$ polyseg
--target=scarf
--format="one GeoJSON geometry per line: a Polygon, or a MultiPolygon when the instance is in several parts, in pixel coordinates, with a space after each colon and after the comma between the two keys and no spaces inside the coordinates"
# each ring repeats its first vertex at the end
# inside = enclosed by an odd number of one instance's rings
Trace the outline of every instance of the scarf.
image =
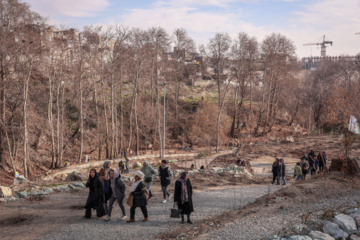
{"type": "Polygon", "coordinates": [[[141,179],[137,181],[133,181],[132,185],[130,189],[130,192],[134,192],[137,187],[141,181],[141,179]]]}
{"type": "Polygon", "coordinates": [[[188,192],[187,185],[186,182],[188,181],[182,178],[179,178],[178,180],[181,184],[182,185],[181,190],[181,201],[183,205],[184,203],[189,201],[188,196],[188,192]]]}

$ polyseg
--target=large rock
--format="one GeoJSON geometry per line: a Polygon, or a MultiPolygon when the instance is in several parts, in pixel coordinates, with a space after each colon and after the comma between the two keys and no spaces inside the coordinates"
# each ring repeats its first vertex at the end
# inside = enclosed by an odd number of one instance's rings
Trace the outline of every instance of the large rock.
{"type": "Polygon", "coordinates": [[[324,224],[323,228],[323,232],[330,235],[336,239],[341,238],[347,238],[348,236],[348,234],[346,232],[339,228],[339,226],[335,223],[331,223],[333,222],[326,221],[324,224]]]}
{"type": "Polygon", "coordinates": [[[139,163],[141,162],[134,162],[133,164],[133,168],[137,168],[143,166],[139,163]]]}
{"type": "Polygon", "coordinates": [[[289,238],[286,240],[312,240],[309,236],[299,235],[294,235],[289,238]]]}
{"type": "Polygon", "coordinates": [[[349,234],[353,233],[357,231],[355,219],[350,216],[343,214],[337,214],[334,219],[334,223],[335,223],[343,230],[349,234]]]}
{"type": "Polygon", "coordinates": [[[53,189],[51,188],[45,188],[44,190],[43,188],[44,195],[48,195],[53,193],[53,189]]]}
{"type": "Polygon", "coordinates": [[[306,225],[302,224],[297,224],[295,225],[291,228],[294,233],[301,235],[308,235],[310,231],[306,225]]]}
{"type": "Polygon", "coordinates": [[[6,200],[4,198],[0,198],[0,204],[2,204],[6,203],[6,200]]]}
{"type": "Polygon", "coordinates": [[[15,177],[14,179],[14,183],[12,184],[18,185],[16,184],[21,184],[23,182],[27,181],[25,177],[22,175],[18,176],[20,177],[15,177]]]}
{"type": "Polygon", "coordinates": [[[38,191],[34,191],[30,192],[30,195],[33,196],[40,196],[45,195],[44,192],[45,191],[39,190],[38,191]]]}
{"type": "Polygon", "coordinates": [[[0,187],[0,198],[8,197],[12,196],[12,192],[10,188],[9,187],[1,186],[0,187]]]}
{"type": "Polygon", "coordinates": [[[86,187],[84,183],[73,183],[72,185],[77,188],[82,188],[82,189],[86,187]]]}
{"type": "Polygon", "coordinates": [[[350,240],[360,240],[360,237],[354,234],[350,236],[349,239],[350,240]]]}
{"type": "Polygon", "coordinates": [[[293,137],[294,136],[287,136],[285,140],[286,140],[286,142],[290,143],[294,143],[295,141],[293,137]]]}
{"type": "Polygon", "coordinates": [[[280,236],[275,235],[270,237],[269,236],[268,240],[285,240],[287,239],[280,236]]]}
{"type": "Polygon", "coordinates": [[[79,173],[81,172],[76,172],[74,171],[68,175],[66,179],[68,181],[83,181],[84,179],[84,177],[79,173]]]}
{"type": "Polygon", "coordinates": [[[59,186],[54,188],[53,190],[59,192],[68,191],[69,189],[68,185],[61,185],[59,186]]]}
{"type": "Polygon", "coordinates": [[[19,192],[18,194],[19,198],[27,198],[29,195],[29,193],[27,192],[19,192]]]}
{"type": "Polygon", "coordinates": [[[309,237],[310,237],[314,240],[334,240],[336,239],[331,236],[327,234],[323,233],[319,231],[312,231],[309,233],[309,237]]]}

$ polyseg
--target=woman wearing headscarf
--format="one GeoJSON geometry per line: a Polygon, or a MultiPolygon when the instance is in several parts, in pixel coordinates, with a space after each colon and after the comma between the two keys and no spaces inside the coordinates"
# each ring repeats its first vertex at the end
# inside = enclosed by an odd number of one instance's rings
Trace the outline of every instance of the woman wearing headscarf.
{"type": "Polygon", "coordinates": [[[116,170],[110,169],[109,174],[110,172],[110,178],[108,181],[110,187],[109,196],[110,194],[109,208],[108,215],[105,220],[108,221],[111,219],[111,214],[114,202],[117,200],[120,208],[122,212],[122,215],[121,220],[126,220],[127,218],[124,206],[123,205],[123,200],[125,196],[125,191],[126,187],[122,180],[120,175],[116,170]]]}
{"type": "Polygon", "coordinates": [[[102,181],[99,175],[96,171],[95,169],[91,169],[89,174],[89,178],[85,186],[89,188],[89,193],[87,201],[85,207],[86,210],[84,218],[91,218],[91,208],[95,209],[100,206],[100,204],[104,201],[103,192],[103,186],[102,181]]]}
{"type": "Polygon", "coordinates": [[[131,208],[130,209],[130,219],[126,222],[131,223],[135,221],[135,211],[136,207],[140,207],[144,217],[143,221],[145,222],[149,220],[148,216],[147,207],[146,207],[148,200],[146,195],[145,195],[147,190],[146,189],[144,184],[142,181],[144,177],[144,174],[140,171],[136,171],[135,175],[135,179],[130,189],[130,194],[133,195],[133,204],[131,208]]]}
{"type": "Polygon", "coordinates": [[[144,173],[144,183],[146,188],[149,192],[150,196],[148,197],[151,198],[152,196],[151,189],[150,189],[152,181],[153,181],[153,175],[156,175],[156,172],[154,168],[150,165],[149,165],[148,161],[144,161],[143,163],[143,167],[141,168],[141,172],[144,173]]]}
{"type": "Polygon", "coordinates": [[[184,214],[188,215],[187,216],[187,222],[191,224],[192,224],[190,217],[191,212],[193,212],[192,193],[192,186],[190,180],[189,178],[188,180],[188,173],[186,172],[182,172],[179,179],[176,181],[175,185],[174,204],[177,204],[179,209],[181,210],[181,217],[182,221],[181,222],[183,225],[184,221],[184,214]]]}

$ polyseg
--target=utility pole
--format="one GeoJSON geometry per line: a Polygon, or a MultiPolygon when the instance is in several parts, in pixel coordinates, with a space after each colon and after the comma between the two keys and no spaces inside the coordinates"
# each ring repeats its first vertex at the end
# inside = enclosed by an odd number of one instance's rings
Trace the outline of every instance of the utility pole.
{"type": "Polygon", "coordinates": [[[163,139],[162,150],[161,157],[163,161],[165,158],[165,143],[166,127],[165,118],[166,102],[166,84],[167,84],[165,80],[161,85],[163,86],[164,96],[163,117],[163,139]]]}

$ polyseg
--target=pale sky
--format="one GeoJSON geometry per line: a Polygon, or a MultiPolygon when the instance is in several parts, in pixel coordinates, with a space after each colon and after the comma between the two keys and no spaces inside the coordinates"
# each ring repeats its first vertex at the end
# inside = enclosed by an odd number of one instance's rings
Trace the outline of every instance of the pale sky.
{"type": "Polygon", "coordinates": [[[240,32],[247,32],[250,36],[254,36],[261,42],[268,35],[274,32],[283,34],[294,42],[298,57],[313,56],[320,56],[320,46],[303,46],[304,43],[321,42],[324,34],[327,40],[333,41],[333,46],[327,47],[327,55],[333,56],[338,55],[355,55],[360,52],[360,35],[355,35],[356,32],[360,32],[360,0],[196,0],[72,0],[23,0],[31,5],[33,10],[50,19],[48,23],[56,26],[63,25],[67,27],[74,27],[80,29],[84,26],[100,24],[105,26],[109,25],[120,24],[130,27],[139,27],[145,29],[152,27],[164,27],[170,35],[175,28],[184,27],[197,44],[207,44],[209,39],[219,32],[225,32],[234,37],[240,32]]]}

